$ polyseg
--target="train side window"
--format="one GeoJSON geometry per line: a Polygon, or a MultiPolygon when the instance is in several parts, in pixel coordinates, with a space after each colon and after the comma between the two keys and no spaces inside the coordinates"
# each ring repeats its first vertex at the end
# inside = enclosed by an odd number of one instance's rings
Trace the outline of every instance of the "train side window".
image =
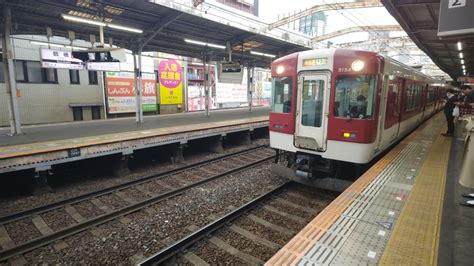
{"type": "Polygon", "coordinates": [[[414,92],[415,90],[414,85],[410,85],[406,90],[405,105],[405,111],[408,111],[413,109],[414,105],[414,92]]]}
{"type": "Polygon", "coordinates": [[[336,117],[344,117],[364,119],[370,118],[373,116],[375,97],[375,86],[376,80],[375,75],[345,75],[336,77],[336,88],[334,104],[334,111],[333,115],[336,117]]]}
{"type": "Polygon", "coordinates": [[[293,92],[292,78],[288,77],[277,77],[273,79],[273,85],[272,83],[273,91],[272,108],[272,112],[286,113],[290,113],[292,108],[292,90],[293,92]]]}

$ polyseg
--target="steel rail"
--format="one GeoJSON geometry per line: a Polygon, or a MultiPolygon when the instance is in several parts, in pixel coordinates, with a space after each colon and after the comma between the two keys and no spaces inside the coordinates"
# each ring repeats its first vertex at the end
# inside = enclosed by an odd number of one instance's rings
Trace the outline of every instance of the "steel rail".
{"type": "Polygon", "coordinates": [[[287,182],[266,193],[243,205],[237,209],[215,221],[209,224],[169,246],[161,250],[138,264],[146,266],[163,264],[175,256],[184,251],[189,247],[236,219],[244,215],[251,210],[255,208],[263,202],[278,193],[293,182],[287,182]]]}
{"type": "Polygon", "coordinates": [[[161,194],[149,199],[144,200],[135,204],[101,215],[91,219],[68,227],[44,236],[34,239],[11,248],[0,251],[0,263],[16,255],[20,255],[69,236],[71,236],[91,228],[126,215],[140,210],[152,205],[180,194],[185,191],[212,181],[247,169],[265,162],[269,160],[274,159],[275,155],[273,155],[230,170],[193,183],[161,194]]]}
{"type": "Polygon", "coordinates": [[[10,223],[20,219],[26,218],[26,217],[40,214],[46,212],[63,207],[66,205],[74,204],[94,197],[97,197],[108,194],[147,182],[153,179],[161,179],[170,175],[182,172],[214,162],[256,150],[268,147],[268,145],[261,145],[256,147],[255,147],[229,154],[184,166],[180,168],[167,171],[157,174],[153,174],[121,184],[87,193],[81,195],[34,208],[18,212],[1,217],[0,218],[0,225],[10,223]]]}

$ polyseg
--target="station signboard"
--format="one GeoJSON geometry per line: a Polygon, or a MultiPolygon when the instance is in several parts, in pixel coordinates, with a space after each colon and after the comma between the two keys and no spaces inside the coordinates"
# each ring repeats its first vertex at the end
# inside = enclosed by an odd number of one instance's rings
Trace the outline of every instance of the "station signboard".
{"type": "Polygon", "coordinates": [[[117,72],[120,71],[120,62],[87,62],[86,65],[87,70],[92,71],[113,71],[117,72]]]}
{"type": "Polygon", "coordinates": [[[245,84],[220,83],[220,81],[216,86],[216,102],[219,103],[244,103],[248,101],[247,85],[245,84]]]}
{"type": "Polygon", "coordinates": [[[182,69],[180,64],[177,60],[173,59],[166,59],[164,60],[160,60],[158,68],[160,89],[160,104],[166,105],[179,104],[183,104],[183,84],[182,69]]]}
{"type": "Polygon", "coordinates": [[[73,57],[72,52],[68,51],[56,50],[40,48],[41,67],[46,68],[72,69],[80,70],[84,68],[81,60],[73,57]]]}
{"type": "Polygon", "coordinates": [[[224,83],[241,84],[242,84],[243,74],[244,76],[244,71],[241,66],[240,63],[236,62],[221,62],[219,66],[218,77],[219,81],[224,83]]]}
{"type": "MultiPolygon", "coordinates": [[[[108,108],[108,114],[127,113],[131,113],[136,111],[135,85],[133,72],[106,72],[106,92],[108,108]]],[[[156,81],[156,77],[154,73],[142,73],[142,100],[143,112],[152,112],[157,111],[157,100],[156,81]]]]}
{"type": "Polygon", "coordinates": [[[470,0],[440,0],[440,10],[438,28],[438,36],[441,37],[454,36],[458,36],[470,34],[474,34],[474,18],[473,14],[474,6],[474,1],[470,0]]]}

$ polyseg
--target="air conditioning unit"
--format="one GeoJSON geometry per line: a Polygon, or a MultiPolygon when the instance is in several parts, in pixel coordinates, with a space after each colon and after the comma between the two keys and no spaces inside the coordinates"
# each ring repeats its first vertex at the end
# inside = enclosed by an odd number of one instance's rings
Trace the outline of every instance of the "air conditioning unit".
{"type": "Polygon", "coordinates": [[[241,3],[248,6],[253,6],[254,4],[254,0],[237,0],[237,2],[241,3]]]}
{"type": "Polygon", "coordinates": [[[193,0],[193,6],[196,7],[204,2],[204,0],[193,0]]]}

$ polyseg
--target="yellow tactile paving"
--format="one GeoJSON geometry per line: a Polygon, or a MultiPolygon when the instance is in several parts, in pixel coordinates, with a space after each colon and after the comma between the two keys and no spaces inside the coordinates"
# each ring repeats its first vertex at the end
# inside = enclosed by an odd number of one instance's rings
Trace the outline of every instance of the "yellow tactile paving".
{"type": "Polygon", "coordinates": [[[374,179],[377,175],[381,173],[390,162],[394,160],[409,143],[415,138],[417,133],[421,131],[427,125],[425,124],[406,138],[388,153],[358,179],[347,189],[341,194],[316,217],[301,231],[275,255],[265,265],[296,265],[302,256],[308,252],[328,229],[341,215],[353,201],[374,179]]]}
{"type": "Polygon", "coordinates": [[[436,265],[437,263],[440,228],[445,185],[446,179],[451,139],[440,136],[434,143],[422,167],[411,192],[404,206],[395,226],[386,248],[380,261],[380,265],[436,265]]]}
{"type": "Polygon", "coordinates": [[[164,135],[202,130],[249,123],[263,122],[268,121],[268,115],[259,117],[244,119],[239,119],[207,123],[169,127],[153,129],[146,129],[142,130],[93,136],[50,141],[0,147],[0,159],[15,157],[39,153],[49,152],[73,148],[83,147],[102,144],[139,139],[164,135]]]}

